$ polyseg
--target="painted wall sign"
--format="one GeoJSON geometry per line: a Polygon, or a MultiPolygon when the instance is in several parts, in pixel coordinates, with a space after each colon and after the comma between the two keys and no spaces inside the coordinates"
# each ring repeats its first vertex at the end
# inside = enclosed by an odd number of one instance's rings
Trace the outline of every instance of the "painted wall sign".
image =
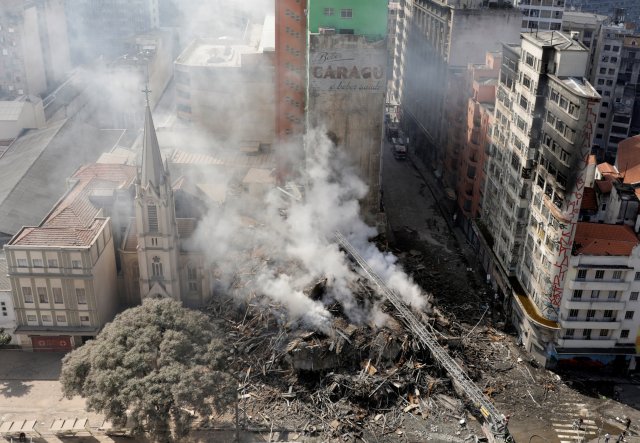
{"type": "Polygon", "coordinates": [[[310,65],[309,78],[311,90],[317,92],[358,92],[385,93],[386,85],[386,51],[377,49],[340,49],[336,50],[322,50],[310,53],[310,65]]]}

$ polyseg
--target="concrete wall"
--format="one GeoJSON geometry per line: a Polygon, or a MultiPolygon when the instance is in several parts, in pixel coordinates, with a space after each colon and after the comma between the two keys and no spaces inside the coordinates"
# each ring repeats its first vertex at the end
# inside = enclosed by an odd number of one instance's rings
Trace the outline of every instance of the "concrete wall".
{"type": "Polygon", "coordinates": [[[101,327],[112,320],[118,309],[118,302],[116,268],[115,251],[111,227],[111,222],[109,221],[92,246],[90,252],[92,256],[93,266],[93,278],[90,282],[92,287],[97,318],[97,325],[101,327]]]}
{"type": "Polygon", "coordinates": [[[379,212],[380,165],[386,85],[386,39],[381,39],[370,43],[364,36],[346,35],[324,35],[312,34],[310,37],[308,111],[308,123],[310,128],[323,126],[340,147],[346,151],[354,163],[360,176],[369,187],[369,192],[363,203],[364,213],[373,214],[379,212]]]}

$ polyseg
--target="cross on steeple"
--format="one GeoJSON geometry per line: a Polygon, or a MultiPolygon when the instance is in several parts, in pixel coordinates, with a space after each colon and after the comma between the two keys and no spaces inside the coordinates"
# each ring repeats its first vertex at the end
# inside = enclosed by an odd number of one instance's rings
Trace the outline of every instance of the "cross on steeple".
{"type": "Polygon", "coordinates": [[[147,83],[147,85],[145,85],[145,89],[144,89],[140,92],[142,92],[145,94],[146,98],[146,103],[148,107],[150,104],[149,94],[152,92],[149,88],[147,83]]]}

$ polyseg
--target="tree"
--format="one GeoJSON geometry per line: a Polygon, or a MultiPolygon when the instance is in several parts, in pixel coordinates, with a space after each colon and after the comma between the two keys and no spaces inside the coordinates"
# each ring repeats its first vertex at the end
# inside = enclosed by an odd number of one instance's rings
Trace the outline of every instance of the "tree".
{"type": "Polygon", "coordinates": [[[12,339],[10,334],[6,332],[4,328],[0,328],[0,346],[6,345],[10,343],[12,339]]]}
{"type": "Polygon", "coordinates": [[[169,441],[173,432],[179,436],[188,434],[193,417],[192,411],[201,417],[208,417],[215,411],[221,412],[235,401],[236,389],[230,376],[221,370],[226,360],[219,332],[205,315],[199,312],[183,308],[181,304],[172,300],[147,300],[142,305],[122,312],[93,340],[65,356],[60,379],[64,395],[69,398],[79,394],[87,400],[87,410],[102,413],[117,426],[125,426],[129,415],[135,433],[147,432],[150,436],[169,441]]]}

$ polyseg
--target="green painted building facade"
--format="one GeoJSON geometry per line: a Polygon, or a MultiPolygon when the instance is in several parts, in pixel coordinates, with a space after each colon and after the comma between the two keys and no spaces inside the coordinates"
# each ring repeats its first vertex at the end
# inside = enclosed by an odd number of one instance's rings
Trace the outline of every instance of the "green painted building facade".
{"type": "Polygon", "coordinates": [[[309,0],[308,21],[308,28],[310,33],[318,33],[320,28],[334,28],[337,33],[385,37],[387,33],[388,0],[309,0]]]}

